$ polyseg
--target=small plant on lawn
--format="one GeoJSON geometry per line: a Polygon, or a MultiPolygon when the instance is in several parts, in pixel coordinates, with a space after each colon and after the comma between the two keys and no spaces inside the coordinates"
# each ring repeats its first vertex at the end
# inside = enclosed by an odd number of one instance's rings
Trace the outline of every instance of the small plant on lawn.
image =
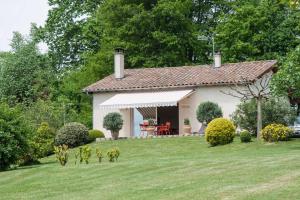
{"type": "Polygon", "coordinates": [[[103,132],[99,130],[90,130],[89,133],[89,141],[91,142],[95,141],[96,138],[104,138],[105,137],[103,132]]]}
{"type": "Polygon", "coordinates": [[[81,147],[79,147],[79,155],[80,165],[83,161],[83,148],[81,147]]]}
{"type": "Polygon", "coordinates": [[[77,162],[79,156],[79,152],[75,152],[75,164],[76,166],[77,162]]]}
{"type": "Polygon", "coordinates": [[[89,160],[91,156],[91,148],[88,146],[84,146],[82,149],[82,157],[86,164],[90,163],[89,162],[89,160]]]}
{"type": "Polygon", "coordinates": [[[210,143],[211,146],[222,145],[227,144],[232,142],[234,138],[236,129],[234,125],[231,121],[224,118],[216,118],[209,123],[205,131],[205,137],[207,142],[210,143]]]}
{"type": "Polygon", "coordinates": [[[108,156],[110,162],[114,162],[117,161],[120,154],[120,152],[118,148],[115,147],[113,148],[107,152],[107,156],[108,156]]]}
{"type": "Polygon", "coordinates": [[[63,145],[57,146],[54,147],[54,151],[56,156],[56,158],[62,166],[65,166],[68,161],[68,146],[64,144],[63,145]]]}
{"type": "Polygon", "coordinates": [[[82,124],[75,122],[71,122],[73,123],[69,123],[62,127],[58,132],[55,138],[55,144],[58,145],[66,144],[67,145],[70,147],[74,147],[79,146],[85,144],[88,140],[88,129],[82,124]]]}
{"type": "Polygon", "coordinates": [[[98,159],[99,163],[103,162],[102,161],[103,155],[102,151],[98,148],[96,148],[96,155],[98,159]]]}
{"type": "Polygon", "coordinates": [[[245,130],[244,130],[240,132],[240,138],[242,143],[246,143],[251,142],[251,133],[249,131],[245,130]]]}
{"type": "Polygon", "coordinates": [[[103,125],[103,127],[111,131],[112,138],[115,140],[117,140],[119,135],[119,132],[122,128],[123,124],[123,120],[121,114],[116,112],[115,112],[107,114],[104,118],[103,125]]]}
{"type": "Polygon", "coordinates": [[[285,141],[289,140],[289,139],[293,132],[291,129],[281,124],[271,124],[267,126],[261,131],[261,137],[265,140],[263,141],[270,142],[285,141]]]}

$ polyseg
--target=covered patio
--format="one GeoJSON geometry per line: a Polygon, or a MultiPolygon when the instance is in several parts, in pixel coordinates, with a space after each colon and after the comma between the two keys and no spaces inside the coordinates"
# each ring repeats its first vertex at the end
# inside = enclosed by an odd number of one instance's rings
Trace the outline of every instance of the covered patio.
{"type": "Polygon", "coordinates": [[[100,109],[111,110],[130,110],[130,120],[125,120],[124,123],[130,123],[130,136],[143,136],[151,134],[157,135],[174,134],[179,134],[179,108],[178,103],[192,94],[193,90],[170,90],[168,91],[145,92],[131,93],[133,92],[124,93],[120,93],[116,94],[110,98],[100,104],[100,109]],[[149,126],[154,126],[155,130],[151,133],[147,132],[149,126]],[[153,120],[154,124],[149,124],[149,120],[153,120]]]}

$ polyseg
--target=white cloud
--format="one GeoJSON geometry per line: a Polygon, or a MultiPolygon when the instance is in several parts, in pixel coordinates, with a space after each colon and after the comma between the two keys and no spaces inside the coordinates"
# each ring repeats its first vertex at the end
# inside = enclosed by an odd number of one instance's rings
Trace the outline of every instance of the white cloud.
{"type": "Polygon", "coordinates": [[[7,51],[11,49],[9,45],[14,31],[18,31],[22,34],[28,34],[30,29],[30,25],[32,22],[38,25],[43,25],[47,17],[49,7],[47,1],[48,0],[0,0],[0,51],[7,51]]]}

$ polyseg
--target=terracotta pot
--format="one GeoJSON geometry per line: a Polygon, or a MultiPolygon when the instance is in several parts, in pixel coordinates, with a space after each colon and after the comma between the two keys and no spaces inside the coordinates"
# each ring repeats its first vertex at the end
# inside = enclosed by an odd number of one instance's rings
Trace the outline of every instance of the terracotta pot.
{"type": "Polygon", "coordinates": [[[119,131],[111,131],[112,139],[114,140],[118,140],[119,135],[119,131]]]}
{"type": "Polygon", "coordinates": [[[191,134],[191,126],[189,125],[184,125],[183,128],[183,133],[186,134],[191,134]]]}
{"type": "Polygon", "coordinates": [[[148,126],[146,129],[148,135],[154,135],[155,127],[156,126],[148,126]]]}

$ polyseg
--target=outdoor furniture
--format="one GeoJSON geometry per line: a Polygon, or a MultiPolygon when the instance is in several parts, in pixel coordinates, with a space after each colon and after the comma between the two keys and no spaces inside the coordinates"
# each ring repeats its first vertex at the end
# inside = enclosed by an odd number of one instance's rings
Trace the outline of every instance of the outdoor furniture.
{"type": "Polygon", "coordinates": [[[157,126],[157,135],[164,135],[171,134],[171,124],[170,122],[166,122],[166,125],[163,125],[163,124],[159,126],[157,126]]]}
{"type": "Polygon", "coordinates": [[[147,137],[147,126],[149,125],[141,124],[140,125],[140,136],[145,136],[145,133],[147,137]]]}

